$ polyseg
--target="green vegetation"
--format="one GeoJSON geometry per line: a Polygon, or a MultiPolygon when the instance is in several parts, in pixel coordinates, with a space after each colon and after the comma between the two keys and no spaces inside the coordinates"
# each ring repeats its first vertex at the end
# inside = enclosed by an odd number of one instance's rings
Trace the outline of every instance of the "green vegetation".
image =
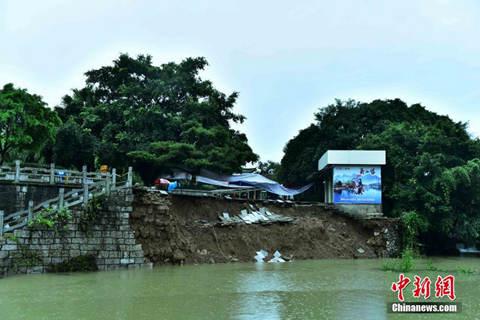
{"type": "Polygon", "coordinates": [[[409,211],[403,213],[401,217],[403,228],[403,244],[406,249],[413,251],[417,249],[417,238],[420,232],[425,230],[427,226],[427,223],[424,218],[414,211],[409,211]]]}
{"type": "Polygon", "coordinates": [[[353,101],[338,101],[334,104],[322,109],[315,115],[316,123],[309,126],[287,143],[279,174],[285,184],[300,185],[308,181],[315,173],[318,159],[327,149],[370,149],[387,151],[387,164],[382,171],[383,197],[383,208],[386,215],[393,217],[402,217],[403,222],[412,223],[406,229],[406,247],[413,248],[417,235],[430,252],[443,252],[454,249],[455,242],[463,242],[471,245],[479,242],[480,236],[480,210],[476,207],[480,200],[480,141],[470,137],[464,123],[456,123],[449,118],[429,111],[419,104],[409,106],[399,99],[394,100],[376,100],[370,103],[361,103],[353,101]]]}
{"type": "Polygon", "coordinates": [[[401,258],[397,259],[387,259],[382,262],[381,268],[383,271],[400,272],[413,272],[426,271],[438,273],[456,273],[468,275],[478,274],[480,270],[460,265],[452,269],[441,268],[437,267],[431,259],[425,259],[425,258],[415,254],[411,250],[408,252],[404,251],[401,258]]]}
{"type": "Polygon", "coordinates": [[[66,208],[61,209],[57,211],[52,208],[46,208],[34,216],[32,220],[28,222],[28,227],[32,230],[53,230],[57,232],[64,231],[68,222],[71,221],[72,217],[70,210],[66,208]]]}
{"type": "Polygon", "coordinates": [[[259,159],[249,146],[246,136],[230,126],[244,122],[245,117],[232,111],[239,93],[227,95],[217,90],[210,81],[201,79],[199,73],[208,66],[205,58],[188,58],[179,63],[169,63],[158,66],[153,65],[151,56],[140,55],[136,59],[122,53],[111,65],[88,71],[85,86],[64,97],[62,104],[53,111],[48,108],[39,96],[29,94],[26,90],[14,88],[12,84],[6,84],[0,92],[0,163],[17,159],[48,163],[53,162],[66,167],[79,169],[85,164],[91,168],[103,164],[122,170],[133,164],[144,181],[150,183],[160,172],[176,167],[194,170],[204,168],[226,173],[238,171],[245,163],[259,159]]]}
{"type": "Polygon", "coordinates": [[[95,158],[96,142],[95,137],[91,135],[89,130],[83,128],[76,122],[70,119],[65,122],[57,131],[55,143],[51,146],[52,150],[52,161],[56,164],[61,166],[70,167],[81,169],[83,165],[87,165],[90,169],[94,167],[95,158]]]}
{"type": "Polygon", "coordinates": [[[70,260],[57,264],[51,264],[47,267],[47,271],[53,273],[74,272],[88,272],[97,271],[98,269],[96,262],[96,259],[94,255],[82,255],[70,259],[70,260]]]}
{"type": "Polygon", "coordinates": [[[459,270],[460,273],[468,274],[472,274],[476,273],[476,270],[472,269],[473,268],[464,267],[460,267],[459,270]]]}
{"type": "Polygon", "coordinates": [[[6,161],[10,161],[18,159],[29,160],[33,160],[38,159],[43,147],[54,139],[55,131],[56,127],[61,123],[56,113],[50,110],[42,100],[40,96],[29,94],[27,90],[14,88],[13,84],[6,84],[0,91],[0,166],[6,161]]]}
{"type": "Polygon", "coordinates": [[[97,221],[99,216],[99,212],[103,209],[106,199],[104,195],[99,197],[95,197],[90,201],[87,204],[83,209],[80,215],[79,222],[79,230],[87,234],[91,232],[91,228],[97,221]]]}
{"type": "Polygon", "coordinates": [[[270,161],[263,162],[258,160],[257,167],[261,174],[273,180],[278,180],[278,172],[280,169],[280,164],[276,162],[270,161]]]}
{"type": "MultiPolygon", "coordinates": [[[[94,154],[99,163],[106,163],[119,169],[124,168],[133,163],[145,182],[151,182],[157,173],[172,167],[181,167],[195,170],[201,168],[213,169],[218,172],[230,173],[239,170],[241,166],[250,161],[256,161],[257,157],[248,145],[246,136],[231,128],[230,123],[242,123],[246,117],[232,112],[238,93],[226,95],[216,89],[210,81],[202,80],[198,73],[208,65],[204,58],[188,58],[179,63],[169,63],[158,66],[153,66],[151,57],[141,55],[136,58],[123,54],[110,65],[86,73],[87,78],[85,87],[64,97],[62,107],[56,109],[63,121],[75,121],[80,128],[74,129],[78,139],[95,140],[94,154]]],[[[68,152],[75,155],[79,146],[75,146],[75,152],[68,152]]],[[[62,149],[69,148],[68,144],[63,144],[62,149]]],[[[88,151],[93,146],[89,142],[88,151]]],[[[86,157],[90,151],[84,153],[86,157]]]]}
{"type": "Polygon", "coordinates": [[[382,266],[382,270],[386,271],[407,272],[411,271],[414,267],[415,266],[414,261],[414,252],[412,249],[408,248],[403,251],[400,259],[388,260],[384,262],[382,266]]]}
{"type": "Polygon", "coordinates": [[[12,241],[17,242],[18,238],[17,237],[14,233],[10,232],[8,233],[4,233],[2,237],[7,240],[11,240],[12,241]]]}
{"type": "Polygon", "coordinates": [[[428,259],[426,262],[426,267],[428,271],[437,271],[440,269],[434,265],[432,260],[428,259]]]}

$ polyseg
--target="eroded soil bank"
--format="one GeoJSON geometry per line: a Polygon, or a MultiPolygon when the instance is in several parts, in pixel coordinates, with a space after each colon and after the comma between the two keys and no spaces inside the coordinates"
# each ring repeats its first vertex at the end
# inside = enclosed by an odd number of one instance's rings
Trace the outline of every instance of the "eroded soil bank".
{"type": "Polygon", "coordinates": [[[397,221],[389,219],[379,219],[360,221],[346,217],[332,210],[321,206],[309,205],[286,207],[256,203],[256,207],[265,207],[275,213],[295,217],[295,223],[263,225],[257,224],[247,225],[219,226],[218,215],[225,211],[235,215],[248,206],[248,202],[179,196],[167,196],[141,189],[136,189],[133,210],[130,219],[138,243],[141,243],[146,257],[156,264],[171,263],[207,263],[241,261],[252,261],[256,251],[264,249],[271,253],[278,249],[284,256],[296,259],[347,258],[368,258],[385,257],[395,255],[399,246],[397,221]]]}

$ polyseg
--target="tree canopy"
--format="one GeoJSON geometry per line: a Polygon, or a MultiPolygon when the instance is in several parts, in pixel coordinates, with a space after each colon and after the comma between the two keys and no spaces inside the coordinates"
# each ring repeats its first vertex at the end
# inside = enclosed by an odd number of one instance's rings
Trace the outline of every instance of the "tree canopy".
{"type": "Polygon", "coordinates": [[[95,154],[99,162],[122,168],[134,162],[145,178],[153,179],[150,173],[172,167],[181,167],[193,170],[205,168],[228,173],[238,170],[247,162],[256,161],[258,157],[249,146],[245,135],[231,128],[231,123],[242,123],[246,117],[233,112],[238,93],[227,95],[217,90],[210,81],[201,79],[198,73],[208,65],[204,58],[188,58],[178,63],[169,63],[158,66],[153,65],[151,56],[140,55],[136,58],[123,54],[110,65],[86,72],[86,86],[64,97],[62,107],[56,110],[64,121],[71,119],[94,136],[97,143],[95,154]]]}
{"type": "Polygon", "coordinates": [[[480,159],[480,141],[471,138],[466,130],[466,124],[454,122],[449,118],[427,110],[419,104],[409,106],[399,99],[393,100],[376,100],[370,103],[361,103],[353,101],[338,101],[334,104],[322,109],[315,115],[316,123],[308,127],[287,143],[284,156],[281,163],[280,176],[283,182],[294,184],[305,183],[317,169],[317,161],[327,149],[346,149],[387,150],[387,164],[382,171],[383,199],[384,214],[397,217],[414,212],[425,222],[426,227],[423,237],[432,245],[439,239],[451,239],[469,242],[480,239],[479,215],[475,211],[479,189],[480,179],[477,171],[480,159]]]}
{"type": "Polygon", "coordinates": [[[60,166],[67,167],[71,167],[80,169],[84,164],[91,168],[94,168],[94,161],[96,146],[96,139],[89,131],[80,127],[81,126],[71,119],[69,119],[57,130],[55,141],[51,147],[52,148],[51,152],[52,156],[50,161],[60,166]]]}
{"type": "Polygon", "coordinates": [[[46,144],[54,139],[56,128],[61,122],[56,113],[46,107],[40,96],[28,93],[25,89],[16,88],[11,84],[6,84],[0,91],[0,164],[17,159],[30,159],[40,154],[40,152],[46,144]]]}

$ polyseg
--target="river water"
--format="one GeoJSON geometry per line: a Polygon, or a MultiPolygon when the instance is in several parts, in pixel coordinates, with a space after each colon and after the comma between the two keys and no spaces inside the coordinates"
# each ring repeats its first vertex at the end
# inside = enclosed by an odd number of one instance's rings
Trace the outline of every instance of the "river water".
{"type": "MultiPolygon", "coordinates": [[[[445,275],[450,269],[456,277],[456,289],[457,301],[462,303],[463,311],[459,314],[441,315],[409,314],[387,314],[387,302],[396,301],[396,295],[390,291],[391,282],[398,280],[398,273],[381,271],[382,260],[328,260],[298,261],[281,264],[262,264],[246,263],[186,266],[165,266],[149,269],[61,275],[55,274],[18,276],[0,279],[0,320],[19,319],[89,319],[275,319],[480,319],[480,259],[452,258],[434,259],[434,265],[447,272],[432,272],[423,267],[424,262],[420,262],[418,271],[407,274],[411,277],[415,274],[435,279],[438,274],[445,275]],[[458,268],[478,270],[474,273],[457,272],[458,268]]],[[[407,300],[412,300],[411,288],[405,294],[407,300]]],[[[434,296],[428,301],[438,301],[434,296]]]]}

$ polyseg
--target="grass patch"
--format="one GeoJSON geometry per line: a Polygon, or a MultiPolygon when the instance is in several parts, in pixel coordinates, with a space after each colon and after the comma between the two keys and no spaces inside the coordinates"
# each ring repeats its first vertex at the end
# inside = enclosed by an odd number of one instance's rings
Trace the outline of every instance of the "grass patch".
{"type": "Polygon", "coordinates": [[[402,253],[402,255],[400,259],[390,260],[384,262],[382,266],[382,270],[386,271],[407,272],[411,271],[414,267],[414,253],[412,249],[405,249],[402,253]]]}
{"type": "Polygon", "coordinates": [[[460,266],[455,269],[451,270],[443,269],[433,264],[435,263],[430,259],[425,260],[425,267],[415,265],[415,256],[412,251],[405,250],[402,254],[402,257],[399,259],[395,259],[387,260],[383,261],[381,268],[384,271],[402,272],[404,273],[415,270],[416,271],[427,271],[431,272],[452,273],[457,273],[469,275],[478,274],[480,271],[469,267],[460,266]]]}

